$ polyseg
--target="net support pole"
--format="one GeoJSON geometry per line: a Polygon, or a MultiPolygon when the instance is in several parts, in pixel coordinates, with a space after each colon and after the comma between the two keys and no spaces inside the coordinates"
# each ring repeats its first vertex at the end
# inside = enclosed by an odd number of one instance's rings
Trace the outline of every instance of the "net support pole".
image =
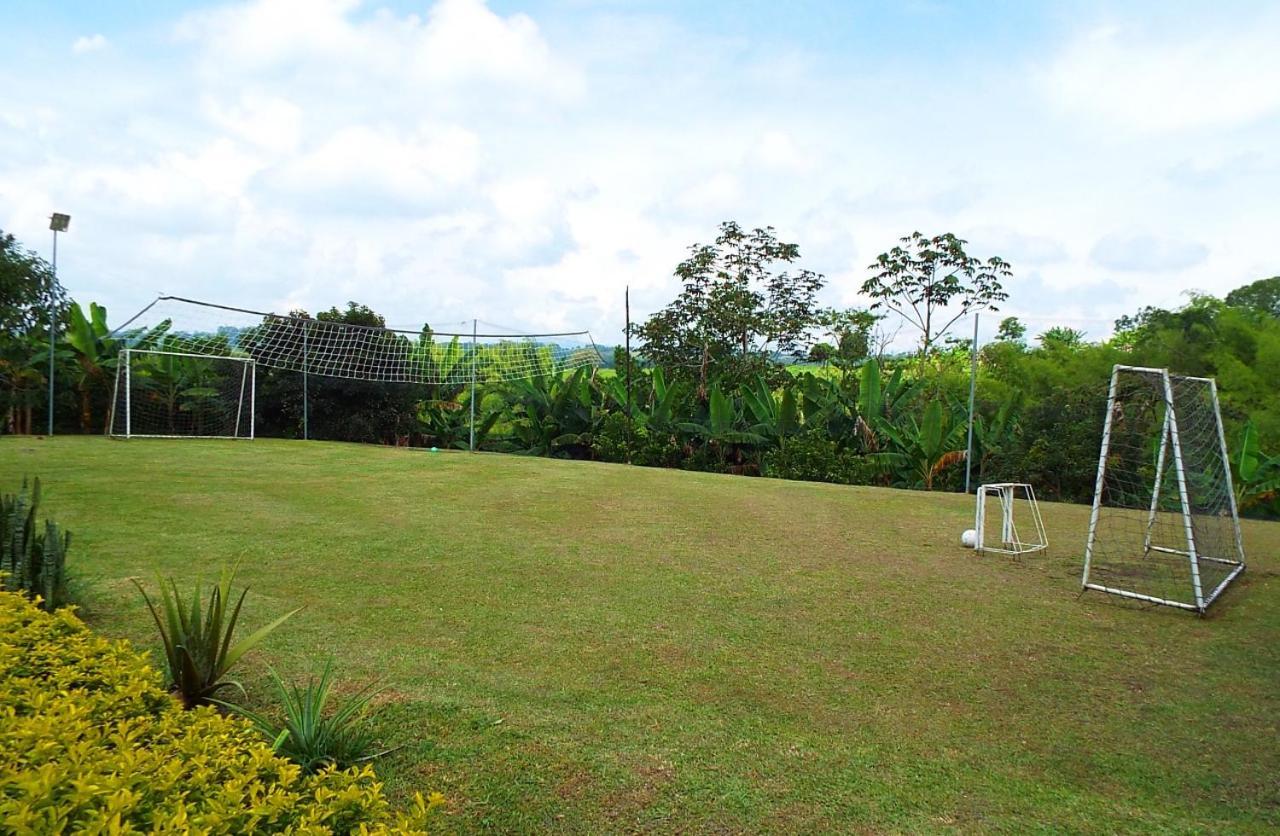
{"type": "Polygon", "coordinates": [[[971,376],[968,409],[968,422],[965,477],[965,494],[970,493],[972,464],[974,416],[976,389],[977,355],[979,314],[975,313],[974,318],[974,334],[971,349],[971,376]]]}
{"type": "Polygon", "coordinates": [[[625,289],[624,299],[625,315],[625,329],[624,334],[625,338],[626,370],[626,397],[627,437],[626,460],[629,465],[632,459],[632,424],[633,420],[632,399],[632,371],[631,348],[631,328],[629,294],[629,284],[625,289]]]}
{"type": "Polygon", "coordinates": [[[1237,552],[1237,556],[1242,568],[1245,562],[1245,556],[1237,503],[1230,463],[1230,456],[1225,437],[1219,404],[1216,380],[1210,378],[1209,387],[1220,448],[1223,459],[1226,489],[1233,525],[1233,530],[1237,552]]]}
{"type": "Polygon", "coordinates": [[[249,428],[249,440],[255,439],[255,427],[256,423],[255,419],[256,409],[256,361],[250,360],[248,364],[250,376],[249,428]]]}
{"type": "Polygon", "coordinates": [[[477,366],[478,359],[477,350],[477,320],[473,319],[473,327],[471,361],[470,404],[469,439],[469,452],[475,452],[475,422],[476,400],[477,366]]]}
{"type": "Polygon", "coordinates": [[[1087,535],[1082,580],[1082,590],[1089,587],[1089,574],[1098,521],[1100,514],[1107,459],[1109,450],[1118,383],[1118,377],[1122,366],[1114,365],[1109,388],[1101,447],[1093,501],[1087,535]]]}
{"type": "Polygon", "coordinates": [[[1155,478],[1144,540],[1144,556],[1152,550],[1152,534],[1157,518],[1159,506],[1160,492],[1164,477],[1168,444],[1170,436],[1170,423],[1172,416],[1172,409],[1168,408],[1166,412],[1161,431],[1161,441],[1157,459],[1155,478]]]}
{"type": "Polygon", "coordinates": [[[125,388],[125,438],[128,439],[131,435],[131,352],[127,349],[123,352],[125,364],[125,372],[124,376],[125,388]]]}
{"type": "Polygon", "coordinates": [[[308,324],[304,320],[302,331],[302,376],[303,380],[302,407],[303,434],[304,440],[309,440],[309,434],[308,373],[308,324]]]}
{"type": "Polygon", "coordinates": [[[1183,516],[1183,525],[1187,542],[1188,556],[1196,609],[1202,613],[1205,608],[1204,599],[1199,571],[1198,551],[1192,520],[1192,511],[1186,481],[1176,409],[1171,379],[1167,370],[1162,370],[1164,396],[1166,400],[1166,408],[1170,416],[1170,441],[1173,454],[1173,462],[1183,516]]]}

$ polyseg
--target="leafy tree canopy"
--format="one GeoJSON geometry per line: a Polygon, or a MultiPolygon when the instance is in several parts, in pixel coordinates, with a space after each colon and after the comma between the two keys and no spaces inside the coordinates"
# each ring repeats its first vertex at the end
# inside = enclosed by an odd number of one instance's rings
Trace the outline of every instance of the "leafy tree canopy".
{"type": "Polygon", "coordinates": [[[1280,276],[1273,277],[1259,280],[1230,292],[1225,299],[1226,304],[1230,306],[1251,309],[1280,319],[1280,276]]]}
{"type": "Polygon", "coordinates": [[[774,356],[800,356],[808,346],[823,313],[815,298],[825,283],[825,276],[806,269],[793,272],[785,268],[800,260],[797,244],[779,241],[772,226],[748,231],[731,221],[723,223],[713,244],[695,244],[674,272],[683,285],[678,297],[635,330],[641,353],[653,363],[697,379],[703,392],[711,376],[742,380],[768,365],[774,356]]]}
{"type": "Polygon", "coordinates": [[[921,334],[921,353],[925,356],[959,319],[976,310],[987,309],[998,310],[997,304],[1008,299],[1000,280],[1012,275],[1010,265],[998,256],[983,261],[969,255],[963,247],[968,242],[948,233],[928,238],[918,231],[900,239],[900,245],[878,256],[870,268],[876,273],[862,285],[861,292],[873,298],[872,310],[887,309],[898,314],[921,334]]]}
{"type": "Polygon", "coordinates": [[[17,337],[47,326],[48,309],[51,301],[56,305],[59,319],[65,314],[67,305],[66,293],[59,287],[54,287],[53,274],[48,263],[33,252],[26,249],[11,235],[0,230],[0,330],[6,338],[17,337]]]}

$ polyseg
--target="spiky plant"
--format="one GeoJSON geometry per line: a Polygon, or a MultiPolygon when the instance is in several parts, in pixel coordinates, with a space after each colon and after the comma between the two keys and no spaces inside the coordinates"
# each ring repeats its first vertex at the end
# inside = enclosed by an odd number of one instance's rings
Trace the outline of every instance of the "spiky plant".
{"type": "Polygon", "coordinates": [[[177,694],[187,708],[209,703],[215,694],[227,688],[234,688],[245,694],[240,683],[225,678],[227,673],[244,654],[260,643],[273,631],[300,609],[295,609],[275,619],[234,644],[233,636],[248,588],[243,589],[230,612],[227,606],[233,596],[231,586],[239,563],[223,568],[219,583],[213,587],[207,606],[202,613],[202,590],[199,582],[193,587],[189,605],[183,606],[175,581],[159,582],[162,606],[158,609],[139,582],[132,580],[143,596],[161,635],[170,689],[177,694]]]}
{"type": "Polygon", "coordinates": [[[232,703],[215,701],[220,705],[248,719],[272,744],[277,753],[295,762],[306,771],[313,772],[330,765],[342,768],[369,758],[375,741],[365,709],[378,691],[373,683],[360,689],[345,702],[326,714],[334,683],[332,660],[329,660],[318,678],[310,676],[304,686],[287,685],[274,669],[268,668],[272,682],[282,705],[284,714],[283,726],[254,711],[232,703]]]}

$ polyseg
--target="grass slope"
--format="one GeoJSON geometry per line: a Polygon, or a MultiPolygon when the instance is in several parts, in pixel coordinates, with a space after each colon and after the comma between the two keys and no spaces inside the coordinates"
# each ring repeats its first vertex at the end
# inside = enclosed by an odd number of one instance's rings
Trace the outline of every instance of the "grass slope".
{"type": "Polygon", "coordinates": [[[1086,508],[1045,505],[1051,551],[1030,558],[978,557],[956,545],[973,512],[966,497],[786,482],[537,459],[300,442],[116,442],[95,438],[0,440],[0,475],[9,490],[26,474],[42,476],[48,511],[74,531],[75,566],[93,579],[84,614],[100,630],[154,646],[150,623],[128,576],[211,577],[223,560],[245,558],[241,578],[252,585],[247,626],[293,606],[306,606],[241,672],[250,691],[263,696],[265,662],[300,677],[331,653],[350,682],[382,676],[388,685],[379,720],[385,743],[404,746],[378,764],[394,794],[422,787],[445,791],[458,829],[754,831],[1049,828],[1263,830],[1280,826],[1278,717],[1280,710],[1280,525],[1247,523],[1251,568],[1206,620],[1166,609],[1142,610],[1099,594],[1076,598],[1086,508]]]}

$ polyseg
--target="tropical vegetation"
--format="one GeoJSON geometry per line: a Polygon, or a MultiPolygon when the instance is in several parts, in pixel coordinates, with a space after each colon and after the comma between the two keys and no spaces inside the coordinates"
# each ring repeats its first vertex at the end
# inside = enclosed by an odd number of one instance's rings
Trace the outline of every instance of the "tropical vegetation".
{"type": "Polygon", "coordinates": [[[212,834],[283,832],[327,834],[424,832],[428,811],[442,800],[417,798],[394,811],[370,767],[308,771],[273,753],[244,719],[219,715],[207,707],[187,712],[161,688],[157,674],[126,641],[111,641],[91,633],[68,609],[49,615],[14,593],[0,592],[0,763],[0,830],[11,833],[57,833],[196,832],[212,834]]]}

